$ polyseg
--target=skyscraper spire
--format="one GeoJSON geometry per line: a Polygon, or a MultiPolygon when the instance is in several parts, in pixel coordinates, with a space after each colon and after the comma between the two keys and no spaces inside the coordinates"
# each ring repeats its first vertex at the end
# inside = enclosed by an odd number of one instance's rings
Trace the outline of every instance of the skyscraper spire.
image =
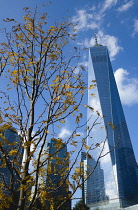
{"type": "Polygon", "coordinates": [[[97,37],[96,30],[95,28],[94,32],[95,44],[96,45],[98,45],[97,37]]]}

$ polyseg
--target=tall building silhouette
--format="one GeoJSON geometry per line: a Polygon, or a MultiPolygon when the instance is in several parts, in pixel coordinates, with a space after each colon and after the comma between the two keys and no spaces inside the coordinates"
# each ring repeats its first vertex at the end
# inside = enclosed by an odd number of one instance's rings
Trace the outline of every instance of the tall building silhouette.
{"type": "Polygon", "coordinates": [[[108,195],[107,197],[105,193],[104,176],[104,172],[101,168],[100,162],[98,162],[96,167],[95,168],[96,162],[93,158],[86,158],[86,154],[87,153],[83,152],[81,154],[81,162],[83,163],[82,168],[82,169],[84,173],[82,177],[82,180],[84,183],[82,187],[82,198],[85,203],[87,200],[87,205],[98,202],[103,201],[103,200],[106,201],[108,200],[108,195]],[[87,174],[90,174],[92,171],[92,173],[87,182],[84,182],[84,180],[86,176],[86,171],[87,169],[87,174]],[[88,165],[89,167],[87,168],[86,166],[88,165]]]}
{"type": "MultiPolygon", "coordinates": [[[[5,184],[6,187],[7,185],[7,192],[8,194],[8,189],[11,183],[11,175],[14,182],[14,184],[13,189],[14,187],[17,191],[17,184],[15,184],[19,181],[19,177],[16,176],[15,172],[12,168],[12,164],[11,164],[14,158],[15,158],[14,155],[10,155],[10,151],[19,149],[20,138],[16,131],[15,130],[11,128],[4,131],[3,133],[1,131],[2,136],[0,138],[1,147],[0,156],[0,182],[6,183],[5,184]],[[4,162],[7,160],[7,165],[4,166],[4,162]],[[2,150],[3,152],[3,153],[1,152],[2,150]],[[4,155],[5,153],[5,157],[4,155]],[[7,156],[7,159],[6,158],[7,156]]],[[[20,148],[19,153],[19,157],[20,155],[22,159],[22,151],[20,148]]],[[[14,164],[14,168],[16,168],[17,167],[15,163],[14,164]]],[[[18,161],[22,162],[20,161],[18,157],[18,161]]]]}
{"type": "Polygon", "coordinates": [[[19,164],[21,164],[22,159],[22,155],[23,151],[21,147],[20,146],[20,137],[17,133],[14,128],[10,128],[0,132],[0,156],[0,185],[3,185],[3,194],[10,197],[12,194],[13,202],[10,203],[9,208],[3,208],[6,209],[15,209],[16,206],[17,208],[18,203],[19,193],[18,189],[20,185],[20,175],[15,172],[18,171],[20,167],[19,164]],[[17,153],[11,153],[11,151],[17,151],[17,153]]]}
{"type": "MultiPolygon", "coordinates": [[[[71,199],[69,199],[70,194],[69,187],[68,179],[69,161],[69,155],[67,151],[67,145],[59,140],[57,139],[52,139],[47,143],[47,147],[46,148],[48,152],[47,169],[45,180],[46,190],[47,191],[49,192],[48,195],[46,202],[49,210],[50,208],[50,204],[49,200],[53,200],[54,207],[55,209],[61,204],[62,204],[60,208],[58,209],[63,209],[70,210],[71,208],[71,199]]],[[[44,179],[44,177],[41,178],[44,179]]]]}
{"type": "MultiPolygon", "coordinates": [[[[126,122],[121,103],[116,84],[108,52],[107,46],[98,45],[96,40],[95,46],[90,48],[89,53],[89,59],[88,82],[89,87],[88,96],[88,106],[93,107],[96,112],[104,117],[98,119],[99,121],[89,135],[93,137],[91,138],[88,137],[88,145],[97,144],[101,146],[96,147],[96,149],[91,151],[93,158],[93,163],[95,162],[100,154],[101,149],[103,148],[103,153],[101,154],[105,157],[100,158],[99,171],[98,169],[94,172],[96,175],[93,174],[87,181],[86,200],[86,204],[90,205],[90,209],[117,209],[123,208],[134,205],[138,203],[138,187],[137,166],[131,142],[126,122]],[[98,194],[104,195],[98,200],[97,197],[98,194]],[[96,188],[101,185],[99,184],[100,182],[103,187],[96,188]],[[105,144],[103,143],[106,138],[105,144]],[[99,191],[95,190],[99,188],[99,191]],[[106,155],[104,154],[109,153],[106,155]]],[[[93,117],[91,120],[91,116],[96,114],[89,109],[88,112],[88,126],[92,125],[93,117]]],[[[87,161],[88,168],[91,168],[92,164],[91,161],[87,161]]]]}

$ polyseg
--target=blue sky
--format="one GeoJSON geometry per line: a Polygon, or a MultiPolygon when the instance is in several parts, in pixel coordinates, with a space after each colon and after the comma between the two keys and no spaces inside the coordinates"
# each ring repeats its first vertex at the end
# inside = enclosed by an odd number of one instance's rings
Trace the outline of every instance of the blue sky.
{"type": "MultiPolygon", "coordinates": [[[[2,29],[8,26],[7,23],[3,22],[3,19],[9,18],[13,18],[20,21],[24,14],[23,9],[25,7],[35,8],[37,6],[40,12],[48,12],[49,16],[50,24],[56,19],[61,22],[63,16],[69,18],[75,23],[79,23],[76,27],[78,30],[77,34],[76,45],[81,48],[85,47],[89,47],[93,46],[94,42],[94,30],[96,29],[97,33],[98,43],[104,45],[108,47],[116,80],[118,87],[130,134],[133,146],[137,161],[138,163],[138,12],[138,0],[53,0],[50,5],[46,0],[1,0],[0,15],[0,28],[2,29]],[[47,5],[44,7],[40,5],[47,5]]],[[[62,128],[59,137],[67,137],[71,132],[69,125],[62,128]]],[[[88,59],[88,51],[86,50],[82,56],[80,63],[84,65],[87,69],[88,59]]],[[[0,42],[4,40],[3,33],[0,36],[0,42]]]]}

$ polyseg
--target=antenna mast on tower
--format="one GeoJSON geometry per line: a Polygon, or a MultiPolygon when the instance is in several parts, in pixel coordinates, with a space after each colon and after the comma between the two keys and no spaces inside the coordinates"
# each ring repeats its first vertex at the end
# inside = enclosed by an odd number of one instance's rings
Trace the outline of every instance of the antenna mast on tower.
{"type": "Polygon", "coordinates": [[[95,44],[96,45],[98,45],[97,37],[96,30],[95,28],[94,32],[95,44]]]}

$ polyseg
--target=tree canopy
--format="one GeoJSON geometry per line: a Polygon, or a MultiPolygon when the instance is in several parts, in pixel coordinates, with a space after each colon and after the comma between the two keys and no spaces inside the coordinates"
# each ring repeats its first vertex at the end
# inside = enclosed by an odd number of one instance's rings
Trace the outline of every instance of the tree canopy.
{"type": "Polygon", "coordinates": [[[81,200],[77,202],[73,208],[73,210],[89,210],[89,207],[85,204],[83,200],[81,200]]]}
{"type": "MultiPolygon", "coordinates": [[[[22,23],[7,18],[5,22],[14,22],[10,32],[5,29],[5,33],[7,41],[1,43],[0,53],[1,57],[1,72],[4,79],[4,84],[3,89],[0,93],[3,104],[1,111],[1,122],[0,135],[1,141],[0,145],[1,161],[1,168],[7,168],[11,183],[7,187],[5,176],[1,175],[2,184],[0,190],[1,209],[8,208],[14,203],[17,203],[11,208],[20,210],[27,209],[35,209],[39,202],[45,210],[49,204],[51,210],[55,208],[60,209],[67,202],[72,199],[73,195],[82,184],[82,174],[80,156],[82,149],[86,149],[86,155],[92,158],[89,154],[90,147],[86,146],[86,140],[91,130],[96,123],[100,116],[98,114],[90,129],[85,122],[81,122],[83,115],[78,108],[82,105],[83,96],[86,88],[83,76],[84,67],[80,65],[80,72],[76,73],[76,69],[80,55],[80,53],[77,47],[71,47],[70,42],[74,41],[75,37],[74,32],[69,32],[73,26],[70,22],[66,21],[59,23],[55,22],[51,27],[48,22],[47,13],[39,14],[36,9],[33,14],[28,8],[24,8],[25,15],[22,23]],[[74,129],[65,141],[58,136],[59,130],[68,120],[74,125],[74,129]],[[54,175],[56,177],[57,171],[57,167],[51,169],[52,160],[55,160],[54,164],[58,166],[58,172],[62,178],[57,185],[47,185],[47,176],[54,175]],[[56,201],[56,207],[54,207],[54,198],[51,197],[59,189],[71,189],[71,192],[56,201]],[[51,153],[48,145],[50,140],[54,138],[56,145],[56,150],[51,153]],[[11,139],[5,136],[7,131],[14,131],[19,138],[11,139]],[[66,157],[61,158],[60,155],[66,146],[70,147],[66,157]],[[82,138],[79,132],[82,128],[87,134],[82,138]],[[18,180],[17,189],[14,189],[15,184],[15,180],[18,180]]],[[[85,106],[83,106],[88,108],[94,111],[92,107],[85,106]]],[[[92,84],[90,88],[94,88],[96,84],[92,84]]]]}

